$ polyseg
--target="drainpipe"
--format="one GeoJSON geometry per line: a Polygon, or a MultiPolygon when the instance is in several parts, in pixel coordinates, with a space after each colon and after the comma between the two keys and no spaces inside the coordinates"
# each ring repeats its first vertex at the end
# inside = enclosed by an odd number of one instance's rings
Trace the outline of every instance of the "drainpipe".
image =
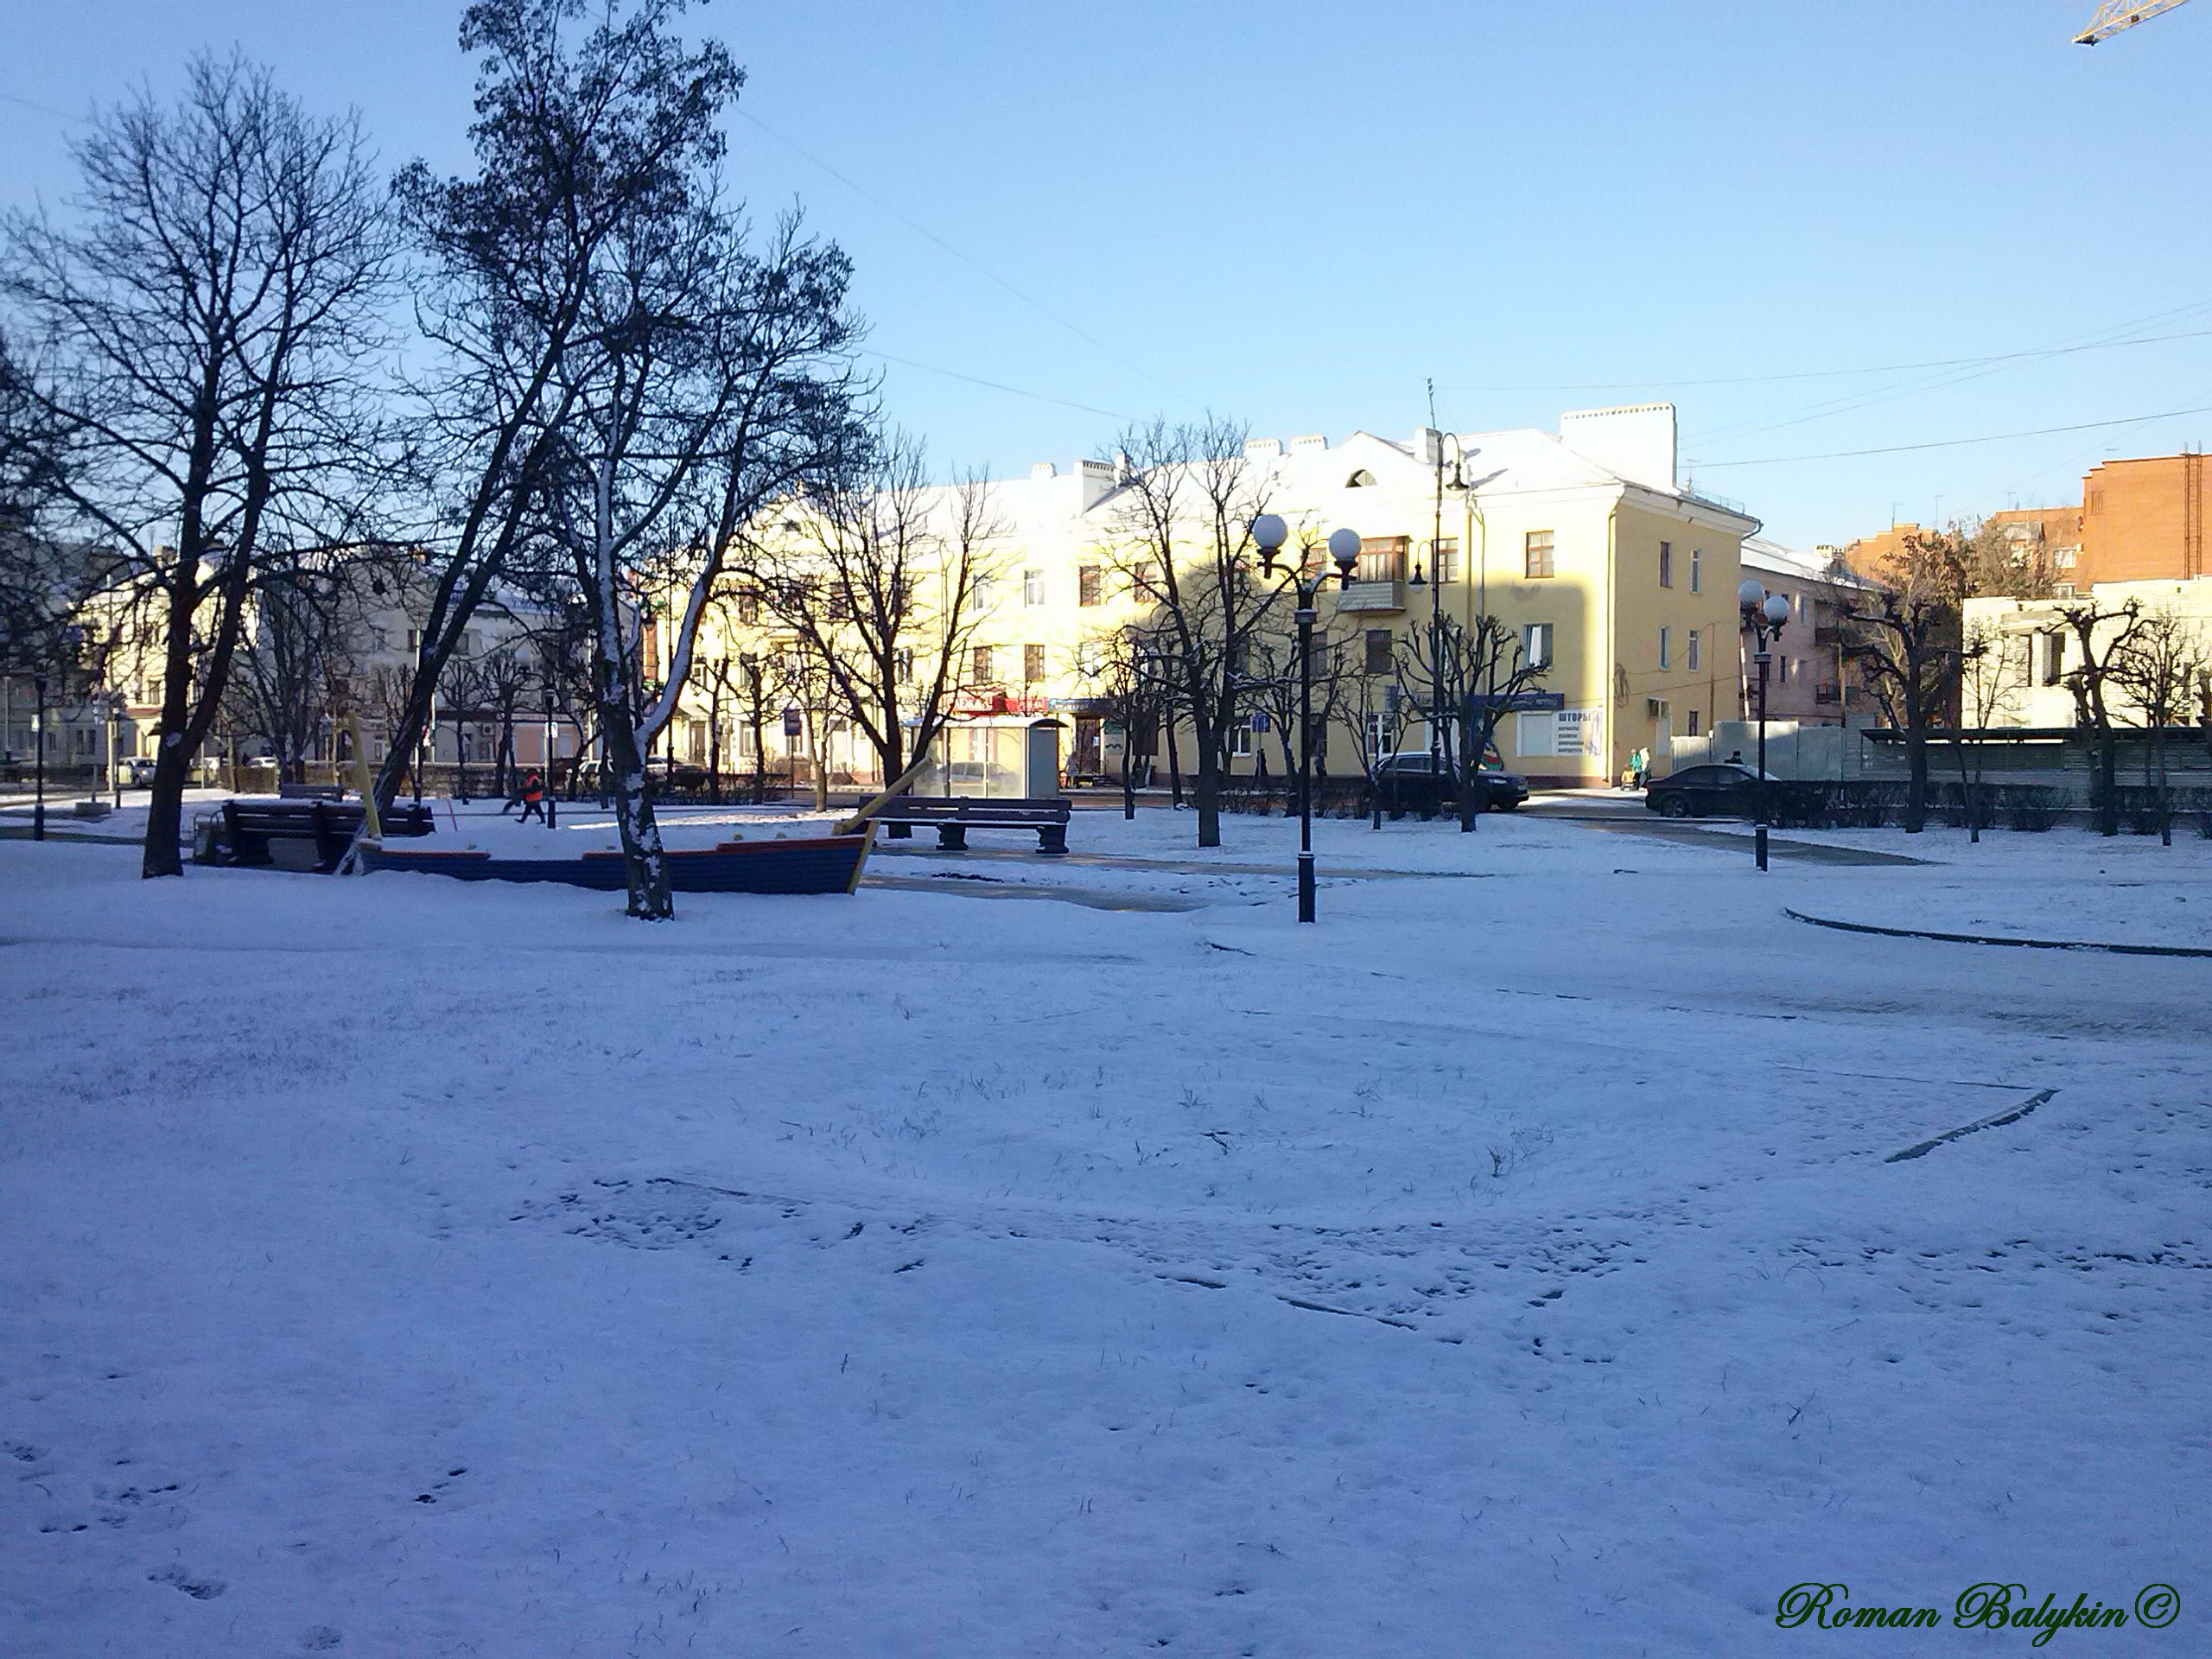
{"type": "Polygon", "coordinates": [[[1605,646],[1600,706],[1604,719],[1601,747],[1605,758],[1601,785],[1610,785],[1620,773],[1615,753],[1617,732],[1614,717],[1615,693],[1619,662],[1617,637],[1617,544],[1618,496],[1608,511],[1607,531],[1605,646]]]}

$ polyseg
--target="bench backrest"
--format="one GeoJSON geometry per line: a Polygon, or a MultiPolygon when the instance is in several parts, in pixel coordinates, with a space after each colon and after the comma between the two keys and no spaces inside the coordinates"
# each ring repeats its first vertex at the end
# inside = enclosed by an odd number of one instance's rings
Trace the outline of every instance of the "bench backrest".
{"type": "Polygon", "coordinates": [[[887,801],[878,816],[887,822],[948,821],[1023,827],[1048,823],[1065,823],[1070,818],[1070,804],[1064,798],[1005,798],[899,796],[887,801]]]}

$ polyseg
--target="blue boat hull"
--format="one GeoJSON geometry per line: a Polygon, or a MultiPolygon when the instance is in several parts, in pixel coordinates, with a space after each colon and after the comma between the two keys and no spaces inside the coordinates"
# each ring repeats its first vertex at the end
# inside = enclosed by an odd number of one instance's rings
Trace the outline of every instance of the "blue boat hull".
{"type": "MultiPolygon", "coordinates": [[[[799,894],[851,893],[856,886],[873,836],[861,835],[725,843],[711,849],[670,851],[664,855],[672,891],[678,893],[728,893],[799,894]]],[[[441,874],[461,880],[556,883],[606,891],[623,891],[627,884],[626,863],[620,854],[593,854],[573,859],[499,858],[481,852],[364,847],[367,869],[441,874]]]]}

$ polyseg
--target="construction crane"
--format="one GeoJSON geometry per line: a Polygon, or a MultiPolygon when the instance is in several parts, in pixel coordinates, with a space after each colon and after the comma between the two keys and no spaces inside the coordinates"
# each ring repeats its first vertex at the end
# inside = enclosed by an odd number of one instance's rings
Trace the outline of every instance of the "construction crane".
{"type": "Polygon", "coordinates": [[[2088,28],[2075,37],[2075,43],[2092,46],[2114,34],[2146,21],[2185,3],[2185,0],[2103,0],[2088,28]]]}

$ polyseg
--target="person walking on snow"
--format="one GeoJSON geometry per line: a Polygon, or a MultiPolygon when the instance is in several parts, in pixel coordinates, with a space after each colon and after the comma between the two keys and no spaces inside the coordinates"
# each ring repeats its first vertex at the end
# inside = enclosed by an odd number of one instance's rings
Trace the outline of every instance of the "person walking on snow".
{"type": "Polygon", "coordinates": [[[543,779],[541,774],[534,769],[526,773],[522,790],[523,810],[519,822],[526,823],[535,816],[550,828],[551,823],[546,814],[543,779]]]}

